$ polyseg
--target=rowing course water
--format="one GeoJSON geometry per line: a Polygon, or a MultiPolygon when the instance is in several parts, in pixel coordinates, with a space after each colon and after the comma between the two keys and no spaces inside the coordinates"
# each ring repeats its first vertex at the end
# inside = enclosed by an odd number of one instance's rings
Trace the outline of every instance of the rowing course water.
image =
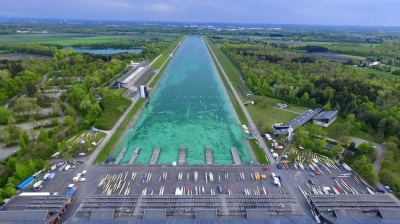
{"type": "Polygon", "coordinates": [[[254,158],[246,138],[250,136],[244,133],[205,44],[202,37],[193,36],[186,39],[170,63],[145,109],[141,113],[132,130],[126,133],[115,151],[111,153],[109,162],[113,162],[123,147],[128,148],[120,164],[125,164],[129,162],[132,153],[137,146],[141,148],[134,164],[148,164],[155,146],[161,148],[158,164],[170,164],[174,161],[178,161],[179,147],[186,147],[186,164],[204,164],[206,160],[205,155],[205,147],[212,147],[214,164],[234,164],[230,148],[237,147],[242,163],[249,163],[254,158]]]}

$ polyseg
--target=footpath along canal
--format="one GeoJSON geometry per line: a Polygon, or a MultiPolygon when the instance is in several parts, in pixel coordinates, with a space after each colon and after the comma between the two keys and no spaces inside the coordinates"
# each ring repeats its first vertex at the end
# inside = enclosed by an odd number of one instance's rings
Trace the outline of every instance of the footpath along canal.
{"type": "Polygon", "coordinates": [[[158,163],[163,164],[170,164],[174,161],[178,161],[179,147],[186,147],[186,164],[204,164],[206,160],[205,151],[206,146],[212,148],[214,164],[234,164],[231,152],[231,147],[237,148],[242,163],[246,164],[256,160],[246,138],[251,137],[244,133],[236,114],[210,55],[201,36],[188,36],[166,69],[149,101],[139,115],[138,120],[131,131],[127,131],[115,149],[111,154],[107,163],[113,163],[122,149],[127,146],[127,150],[119,164],[127,164],[135,148],[140,147],[140,151],[134,164],[149,164],[154,148],[161,147],[158,163]]]}

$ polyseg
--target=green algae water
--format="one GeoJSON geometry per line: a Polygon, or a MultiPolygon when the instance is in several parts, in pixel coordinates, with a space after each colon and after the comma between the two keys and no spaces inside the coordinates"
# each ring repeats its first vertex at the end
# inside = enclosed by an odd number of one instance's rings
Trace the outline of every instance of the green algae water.
{"type": "Polygon", "coordinates": [[[157,88],[152,95],[149,102],[141,113],[132,130],[127,132],[116,150],[110,154],[110,162],[114,161],[124,146],[128,148],[119,164],[127,164],[135,148],[140,147],[141,149],[134,164],[149,164],[154,148],[161,147],[158,163],[163,164],[170,164],[174,161],[178,161],[180,147],[186,147],[186,164],[204,164],[206,160],[205,147],[212,147],[214,164],[233,164],[233,159],[230,148],[237,147],[243,165],[255,159],[246,138],[250,136],[245,134],[236,115],[225,89],[202,37],[198,36],[191,36],[186,38],[179,50],[177,51],[159,82],[157,88]]]}

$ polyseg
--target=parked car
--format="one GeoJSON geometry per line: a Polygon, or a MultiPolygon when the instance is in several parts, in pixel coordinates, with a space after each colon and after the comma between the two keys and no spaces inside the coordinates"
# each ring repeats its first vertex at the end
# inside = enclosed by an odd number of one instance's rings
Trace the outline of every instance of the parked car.
{"type": "Polygon", "coordinates": [[[393,193],[393,192],[390,188],[389,186],[384,186],[384,187],[389,193],[393,193]]]}
{"type": "Polygon", "coordinates": [[[86,181],[86,178],[80,178],[79,181],[82,182],[86,181]]]}
{"type": "Polygon", "coordinates": [[[80,155],[74,155],[71,157],[76,158],[80,157],[78,156],[80,155]]]}
{"type": "Polygon", "coordinates": [[[377,189],[374,191],[384,194],[386,192],[382,189],[377,189]]]}
{"type": "Polygon", "coordinates": [[[311,179],[309,179],[309,182],[313,185],[315,185],[315,182],[311,179]]]}

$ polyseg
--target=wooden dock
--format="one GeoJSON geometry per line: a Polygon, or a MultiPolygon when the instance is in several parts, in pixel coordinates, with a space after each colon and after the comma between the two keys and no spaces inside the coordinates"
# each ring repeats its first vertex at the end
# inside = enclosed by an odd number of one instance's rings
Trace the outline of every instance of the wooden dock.
{"type": "Polygon", "coordinates": [[[160,153],[160,149],[158,146],[156,149],[155,147],[150,161],[150,164],[157,164],[158,158],[160,153]]]}
{"type": "Polygon", "coordinates": [[[233,157],[234,163],[236,165],[240,165],[242,164],[239,156],[237,148],[231,148],[231,152],[233,157]]]}
{"type": "Polygon", "coordinates": [[[208,147],[206,149],[205,147],[206,153],[206,164],[209,165],[213,165],[213,160],[212,149],[208,147]]]}
{"type": "Polygon", "coordinates": [[[140,150],[140,148],[136,148],[133,152],[131,156],[131,158],[128,164],[134,164],[134,162],[136,158],[137,157],[140,150]]]}
{"type": "Polygon", "coordinates": [[[114,163],[115,164],[119,164],[122,159],[123,158],[125,153],[127,149],[125,146],[121,151],[117,158],[116,159],[114,163]]]}
{"type": "Polygon", "coordinates": [[[186,153],[186,149],[185,147],[181,147],[179,151],[179,155],[178,164],[185,164],[186,153]]]}

